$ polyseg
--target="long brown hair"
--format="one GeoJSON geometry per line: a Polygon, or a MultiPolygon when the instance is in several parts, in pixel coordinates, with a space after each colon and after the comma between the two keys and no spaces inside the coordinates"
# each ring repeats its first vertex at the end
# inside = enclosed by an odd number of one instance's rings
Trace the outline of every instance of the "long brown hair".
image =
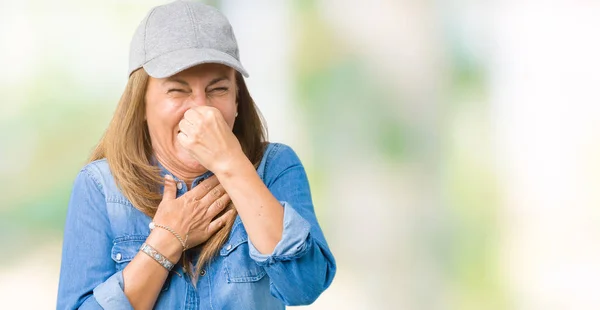
{"type": "MultiPolygon", "coordinates": [[[[139,210],[153,219],[161,199],[160,187],[164,182],[161,177],[159,168],[152,163],[153,151],[147,124],[145,120],[145,94],[149,79],[148,74],[141,68],[131,74],[125,89],[110,123],[107,129],[92,153],[90,161],[106,158],[113,176],[123,195],[139,210]]],[[[258,168],[266,145],[266,129],[262,117],[249,92],[242,76],[236,71],[238,115],[234,124],[233,132],[239,141],[244,152],[248,159],[258,168]]],[[[200,270],[218,251],[226,241],[232,228],[233,218],[220,230],[212,236],[203,244],[198,261],[192,275],[194,279],[200,270]]],[[[182,261],[185,271],[190,264],[191,258],[184,253],[182,261]]],[[[234,206],[230,205],[224,212],[233,208],[236,213],[234,206]]]]}

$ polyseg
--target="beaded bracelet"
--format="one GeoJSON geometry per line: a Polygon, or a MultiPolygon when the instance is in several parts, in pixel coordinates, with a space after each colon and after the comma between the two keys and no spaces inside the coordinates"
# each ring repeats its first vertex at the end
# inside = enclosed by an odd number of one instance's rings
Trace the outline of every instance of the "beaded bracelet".
{"type": "Polygon", "coordinates": [[[163,267],[169,271],[171,271],[174,265],[172,262],[171,262],[164,256],[152,247],[149,245],[145,243],[144,242],[140,248],[140,250],[152,258],[156,261],[163,267]]]}
{"type": "Polygon", "coordinates": [[[186,234],[185,239],[185,240],[176,232],[171,228],[167,226],[154,223],[155,222],[150,222],[149,225],[150,230],[152,230],[157,227],[160,228],[164,229],[168,231],[172,234],[178,239],[181,244],[183,248],[183,251],[187,250],[187,246],[188,234],[186,234]]]}

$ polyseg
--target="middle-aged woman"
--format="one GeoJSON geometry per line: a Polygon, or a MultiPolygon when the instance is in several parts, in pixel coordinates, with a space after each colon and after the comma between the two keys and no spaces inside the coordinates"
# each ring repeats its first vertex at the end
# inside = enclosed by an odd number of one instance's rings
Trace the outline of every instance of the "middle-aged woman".
{"type": "Polygon", "coordinates": [[[80,172],[75,181],[69,205],[65,229],[57,309],[283,309],[287,305],[311,304],[331,283],[336,271],[335,262],[316,219],[305,170],[293,150],[285,145],[265,142],[263,125],[242,76],[248,76],[240,62],[236,40],[228,20],[214,8],[198,3],[178,1],[151,9],[135,33],[131,44],[129,80],[110,124],[87,165],[80,172]]]}

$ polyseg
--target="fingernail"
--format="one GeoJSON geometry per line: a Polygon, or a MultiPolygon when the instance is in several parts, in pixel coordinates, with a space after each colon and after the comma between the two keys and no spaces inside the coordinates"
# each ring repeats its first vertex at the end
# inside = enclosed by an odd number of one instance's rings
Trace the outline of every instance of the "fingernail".
{"type": "Polygon", "coordinates": [[[173,181],[174,180],[172,176],[168,174],[166,174],[165,177],[165,179],[173,181]]]}

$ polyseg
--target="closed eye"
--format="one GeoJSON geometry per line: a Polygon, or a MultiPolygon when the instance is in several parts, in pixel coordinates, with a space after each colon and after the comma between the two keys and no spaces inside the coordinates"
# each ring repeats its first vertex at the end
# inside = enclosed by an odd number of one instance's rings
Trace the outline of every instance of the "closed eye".
{"type": "Polygon", "coordinates": [[[182,89],[170,89],[166,92],[169,93],[174,92],[178,92],[185,93],[186,91],[182,89]]]}
{"type": "Polygon", "coordinates": [[[222,92],[226,91],[230,88],[226,87],[217,87],[219,88],[214,88],[210,90],[211,92],[215,91],[222,92]]]}

